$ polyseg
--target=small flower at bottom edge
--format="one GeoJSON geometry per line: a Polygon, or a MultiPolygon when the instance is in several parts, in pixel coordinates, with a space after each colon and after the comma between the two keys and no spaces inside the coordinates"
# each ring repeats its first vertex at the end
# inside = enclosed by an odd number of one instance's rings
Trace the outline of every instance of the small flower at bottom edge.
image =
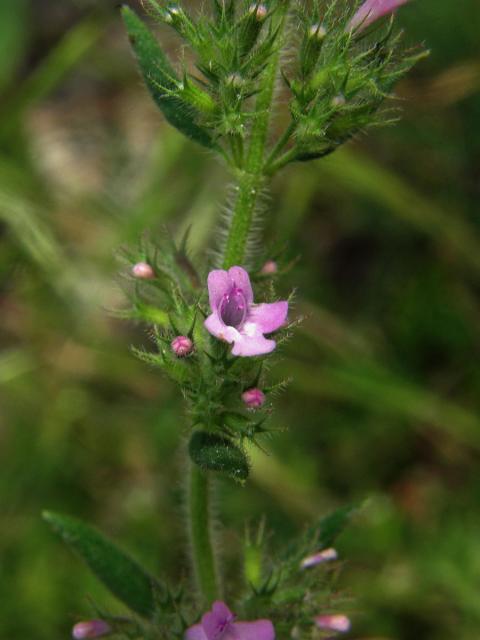
{"type": "Polygon", "coordinates": [[[315,623],[318,628],[324,630],[337,632],[344,633],[348,632],[351,628],[351,622],[349,618],[345,615],[341,614],[333,614],[329,615],[323,615],[315,617],[315,623]]]}
{"type": "Polygon", "coordinates": [[[99,638],[110,634],[113,632],[109,624],[102,620],[90,620],[88,621],[83,621],[75,624],[72,630],[72,637],[76,640],[81,640],[95,638],[99,638]]]}

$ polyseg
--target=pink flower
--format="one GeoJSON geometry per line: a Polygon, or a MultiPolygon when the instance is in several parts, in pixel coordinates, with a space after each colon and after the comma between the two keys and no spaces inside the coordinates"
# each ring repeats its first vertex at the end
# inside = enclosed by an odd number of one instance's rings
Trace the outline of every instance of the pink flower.
{"type": "Polygon", "coordinates": [[[209,299],[212,312],[205,322],[205,326],[210,333],[220,339],[233,344],[232,354],[238,356],[255,356],[270,353],[276,348],[276,341],[264,338],[264,334],[269,334],[280,328],[285,323],[288,310],[288,301],[280,301],[273,303],[253,304],[253,293],[248,273],[241,267],[233,266],[228,271],[220,270],[214,270],[209,273],[208,280],[209,299]]]}
{"type": "Polygon", "coordinates": [[[315,617],[315,622],[318,628],[324,630],[345,633],[349,631],[351,627],[350,619],[346,616],[341,614],[336,614],[332,615],[323,615],[315,617]]]}
{"type": "Polygon", "coordinates": [[[184,357],[188,355],[192,352],[193,348],[193,343],[191,339],[186,336],[177,336],[172,340],[171,345],[172,351],[179,357],[184,357]]]}
{"type": "Polygon", "coordinates": [[[362,30],[377,20],[384,16],[395,12],[401,5],[405,4],[410,0],[366,0],[359,8],[353,16],[347,26],[347,31],[352,31],[356,29],[362,30]]]}
{"type": "Polygon", "coordinates": [[[251,388],[242,393],[242,399],[246,406],[253,409],[258,408],[264,404],[266,398],[264,392],[257,388],[251,388]]]}
{"type": "Polygon", "coordinates": [[[204,614],[199,624],[194,625],[188,629],[185,634],[185,640],[275,640],[275,632],[271,621],[264,619],[258,620],[251,622],[235,622],[235,616],[229,609],[226,604],[220,601],[213,602],[212,610],[204,614]]]}
{"type": "Polygon", "coordinates": [[[83,621],[75,624],[72,630],[72,637],[76,640],[82,640],[86,639],[97,638],[108,635],[112,632],[111,628],[104,620],[90,620],[88,621],[83,621]]]}

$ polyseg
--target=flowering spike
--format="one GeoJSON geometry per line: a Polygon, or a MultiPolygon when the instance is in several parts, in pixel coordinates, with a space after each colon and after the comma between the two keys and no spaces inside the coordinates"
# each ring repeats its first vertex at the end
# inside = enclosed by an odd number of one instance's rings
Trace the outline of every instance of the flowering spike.
{"type": "Polygon", "coordinates": [[[345,633],[349,631],[351,627],[351,623],[350,619],[346,616],[342,614],[335,614],[331,615],[323,615],[315,617],[315,623],[318,628],[323,630],[336,632],[345,633]]]}
{"type": "Polygon", "coordinates": [[[72,630],[72,637],[76,640],[80,640],[92,638],[98,638],[112,634],[112,628],[104,620],[90,620],[88,621],[83,621],[75,624],[72,630]]]}
{"type": "Polygon", "coordinates": [[[349,31],[361,31],[382,17],[393,13],[401,6],[407,3],[410,0],[366,0],[359,8],[353,16],[348,24],[347,29],[349,31]]]}
{"type": "Polygon", "coordinates": [[[251,388],[242,393],[242,399],[246,406],[251,409],[255,409],[261,407],[264,403],[266,399],[264,392],[257,388],[251,388]]]}
{"type": "Polygon", "coordinates": [[[132,266],[131,272],[134,277],[138,279],[143,279],[147,280],[155,278],[155,273],[151,265],[145,262],[139,262],[132,266]]]}
{"type": "Polygon", "coordinates": [[[188,355],[192,352],[193,348],[193,343],[191,339],[186,336],[181,335],[174,338],[171,343],[171,347],[174,354],[179,357],[184,357],[188,355]]]}

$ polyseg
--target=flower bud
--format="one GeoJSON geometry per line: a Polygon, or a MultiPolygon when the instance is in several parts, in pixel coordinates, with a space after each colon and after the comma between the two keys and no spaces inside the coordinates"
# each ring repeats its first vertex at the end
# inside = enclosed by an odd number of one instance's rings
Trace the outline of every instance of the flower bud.
{"type": "Polygon", "coordinates": [[[300,565],[302,569],[309,568],[325,562],[336,560],[338,557],[337,551],[333,548],[327,548],[303,559],[300,565]]]}
{"type": "Polygon", "coordinates": [[[146,280],[155,278],[155,273],[152,267],[148,263],[144,262],[137,262],[132,268],[131,272],[134,277],[138,279],[144,279],[146,280]]]}
{"type": "Polygon", "coordinates": [[[315,623],[318,628],[324,630],[345,633],[349,631],[351,627],[350,619],[346,616],[341,614],[336,614],[332,615],[323,615],[315,617],[315,623]]]}
{"type": "Polygon", "coordinates": [[[172,340],[171,345],[172,350],[176,356],[180,357],[184,357],[188,355],[192,352],[193,348],[193,343],[191,339],[186,336],[177,336],[172,340]]]}
{"type": "Polygon", "coordinates": [[[277,273],[278,269],[278,266],[276,262],[272,260],[268,260],[263,266],[260,272],[261,274],[266,275],[271,275],[277,273]]]}
{"type": "Polygon", "coordinates": [[[344,106],[346,104],[346,100],[344,96],[341,94],[339,94],[333,98],[331,102],[332,107],[336,107],[336,108],[344,106]]]}
{"type": "Polygon", "coordinates": [[[248,408],[255,409],[261,407],[264,403],[266,398],[264,393],[260,389],[256,388],[251,388],[242,393],[242,399],[245,404],[248,408]]]}
{"type": "Polygon", "coordinates": [[[325,28],[322,24],[314,24],[309,28],[308,32],[308,36],[313,39],[320,40],[318,41],[323,41],[327,33],[326,29],[325,28]]]}
{"type": "Polygon", "coordinates": [[[108,635],[113,632],[111,628],[104,620],[90,620],[88,621],[83,621],[75,624],[72,630],[72,637],[76,640],[80,640],[92,638],[99,638],[108,635]]]}
{"type": "Polygon", "coordinates": [[[263,4],[252,4],[249,9],[249,14],[254,16],[258,22],[262,22],[266,17],[268,13],[268,11],[267,7],[263,4]]]}
{"type": "Polygon", "coordinates": [[[300,52],[300,62],[302,74],[306,79],[314,70],[318,62],[325,37],[327,32],[324,26],[320,23],[316,23],[307,28],[300,52]]]}
{"type": "Polygon", "coordinates": [[[239,34],[239,53],[242,58],[246,56],[252,49],[255,46],[268,14],[268,8],[262,3],[254,2],[249,7],[241,23],[239,34]]]}

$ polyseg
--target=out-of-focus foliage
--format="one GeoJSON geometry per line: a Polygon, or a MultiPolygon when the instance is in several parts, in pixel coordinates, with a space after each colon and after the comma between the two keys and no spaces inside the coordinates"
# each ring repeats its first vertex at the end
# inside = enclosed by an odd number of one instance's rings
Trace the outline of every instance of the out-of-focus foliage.
{"type": "MultiPolygon", "coordinates": [[[[331,507],[370,498],[355,526],[338,541],[339,554],[348,559],[341,584],[356,598],[355,638],[475,640],[479,627],[480,515],[479,511],[480,387],[480,223],[478,217],[480,141],[480,62],[478,51],[480,12],[476,0],[451,3],[423,0],[406,7],[399,16],[412,43],[424,41],[434,53],[399,88],[403,122],[359,140],[327,161],[288,169],[274,185],[267,238],[300,258],[285,284],[299,288],[297,312],[306,316],[300,332],[286,349],[277,377],[293,376],[293,383],[280,402],[278,428],[288,427],[265,445],[271,456],[252,450],[252,482],[244,489],[226,481],[221,483],[224,548],[232,577],[238,569],[245,520],[254,523],[265,512],[272,546],[280,548],[289,534],[331,507]]],[[[0,637],[33,640],[68,637],[70,622],[93,612],[87,596],[122,611],[79,563],[60,545],[39,517],[42,508],[70,513],[91,521],[132,552],[154,574],[174,575],[185,566],[181,522],[183,503],[180,444],[186,434],[181,400],[164,378],[131,355],[128,345],[151,347],[150,337],[144,329],[117,319],[109,312],[123,305],[116,256],[121,245],[134,246],[145,227],[155,236],[166,223],[179,238],[192,223],[191,249],[201,257],[212,239],[212,228],[224,197],[225,173],[209,157],[162,123],[141,86],[113,0],[101,3],[83,0],[12,2],[0,3],[9,20],[0,20],[1,51],[0,62],[0,396],[0,502],[3,508],[0,541],[0,637]]]]}

